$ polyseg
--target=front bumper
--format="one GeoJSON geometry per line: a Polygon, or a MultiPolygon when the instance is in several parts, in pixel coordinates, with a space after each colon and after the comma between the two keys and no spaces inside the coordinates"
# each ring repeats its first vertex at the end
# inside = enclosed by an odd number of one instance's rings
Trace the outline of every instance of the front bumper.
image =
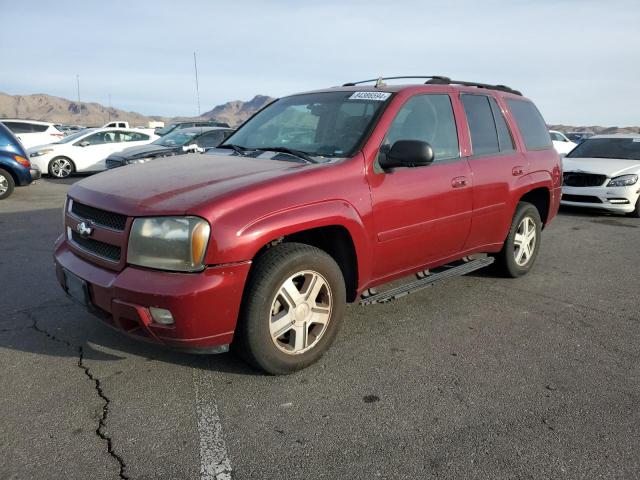
{"type": "Polygon", "coordinates": [[[636,184],[631,186],[623,187],[608,187],[604,186],[592,187],[574,187],[562,186],[562,193],[561,204],[569,206],[594,208],[621,213],[629,213],[633,211],[640,195],[640,185],[636,184]]]}
{"type": "Polygon", "coordinates": [[[41,179],[42,175],[41,171],[37,166],[33,165],[32,164],[30,171],[32,182],[41,179]]]}
{"type": "Polygon", "coordinates": [[[233,338],[245,282],[250,266],[248,261],[230,265],[209,268],[199,273],[175,273],[128,266],[118,273],[95,265],[75,255],[69,248],[61,235],[56,244],[54,256],[57,279],[66,292],[65,270],[87,282],[87,309],[110,326],[138,339],[198,353],[217,353],[226,351],[233,338]],[[168,309],[174,317],[174,324],[169,326],[153,322],[149,307],[168,309]]]}

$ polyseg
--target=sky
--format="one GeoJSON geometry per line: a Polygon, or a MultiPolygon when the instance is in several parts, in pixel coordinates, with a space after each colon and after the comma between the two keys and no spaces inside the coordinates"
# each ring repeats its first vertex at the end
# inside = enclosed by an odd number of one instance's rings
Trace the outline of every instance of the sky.
{"type": "Polygon", "coordinates": [[[0,92],[15,94],[45,93],[76,100],[76,75],[80,75],[80,100],[100,103],[118,108],[150,115],[197,115],[193,52],[197,53],[201,112],[231,100],[247,100],[258,94],[279,96],[381,76],[412,75],[443,75],[460,80],[505,84],[520,90],[535,102],[549,124],[640,126],[640,103],[637,85],[640,73],[640,0],[524,0],[388,1],[306,0],[256,1],[179,1],[153,0],[78,1],[0,0],[0,92]]]}

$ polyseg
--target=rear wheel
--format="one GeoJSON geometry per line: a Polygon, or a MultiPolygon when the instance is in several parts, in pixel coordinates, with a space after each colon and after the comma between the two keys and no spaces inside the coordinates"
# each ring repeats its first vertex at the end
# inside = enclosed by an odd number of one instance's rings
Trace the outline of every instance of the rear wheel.
{"type": "Polygon", "coordinates": [[[65,178],[75,172],[75,166],[72,160],[66,157],[55,157],[49,162],[48,169],[49,174],[54,177],[59,178],[65,178]]]}
{"type": "Polygon", "coordinates": [[[247,361],[271,374],[286,374],[303,368],[317,361],[333,342],[343,317],[346,300],[345,284],[340,268],[330,255],[316,247],[295,243],[284,243],[271,248],[256,261],[245,292],[236,339],[236,346],[247,361]]]}
{"type": "Polygon", "coordinates": [[[537,257],[541,241],[541,234],[542,224],[538,210],[534,205],[524,202],[520,202],[517,208],[508,234],[501,251],[496,256],[496,267],[500,273],[506,276],[514,278],[524,275],[531,269],[537,257]]]}
{"type": "Polygon", "coordinates": [[[15,184],[14,180],[10,173],[5,170],[0,169],[0,200],[4,199],[10,196],[14,190],[15,184]]]}

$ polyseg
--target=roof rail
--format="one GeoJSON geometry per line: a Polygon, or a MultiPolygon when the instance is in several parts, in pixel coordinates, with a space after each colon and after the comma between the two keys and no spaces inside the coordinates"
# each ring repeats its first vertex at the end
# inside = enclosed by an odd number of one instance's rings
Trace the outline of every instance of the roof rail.
{"type": "Polygon", "coordinates": [[[355,86],[364,83],[376,82],[376,87],[382,85],[382,81],[386,80],[407,79],[428,79],[424,84],[439,85],[456,85],[469,86],[500,91],[522,96],[522,93],[505,85],[497,85],[474,82],[466,81],[453,80],[445,76],[397,76],[395,77],[383,77],[355,82],[346,83],[342,86],[355,86]]]}
{"type": "Polygon", "coordinates": [[[347,83],[343,84],[344,87],[351,86],[355,86],[359,84],[366,83],[375,82],[379,83],[385,80],[408,79],[440,79],[449,81],[448,77],[438,76],[396,76],[394,77],[383,77],[355,82],[347,83]]]}

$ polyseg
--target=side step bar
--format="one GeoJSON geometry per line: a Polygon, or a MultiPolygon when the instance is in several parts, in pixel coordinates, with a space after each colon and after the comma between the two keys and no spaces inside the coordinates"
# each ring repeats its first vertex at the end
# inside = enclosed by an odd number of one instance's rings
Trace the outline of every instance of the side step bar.
{"type": "Polygon", "coordinates": [[[363,298],[360,302],[361,305],[369,305],[388,302],[433,285],[435,283],[478,270],[491,264],[495,261],[493,257],[482,257],[454,267],[451,267],[439,272],[431,274],[418,280],[405,284],[392,289],[363,298]]]}

